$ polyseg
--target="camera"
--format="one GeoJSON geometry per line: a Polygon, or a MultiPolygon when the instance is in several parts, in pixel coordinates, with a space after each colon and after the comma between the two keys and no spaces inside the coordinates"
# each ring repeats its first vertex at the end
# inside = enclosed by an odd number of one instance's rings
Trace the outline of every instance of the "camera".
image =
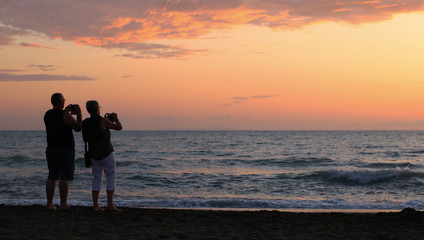
{"type": "Polygon", "coordinates": [[[107,118],[111,121],[113,122],[116,121],[117,117],[116,113],[106,113],[105,116],[105,118],[107,118]]]}
{"type": "Polygon", "coordinates": [[[66,110],[70,111],[71,114],[74,115],[78,114],[77,110],[79,107],[79,105],[77,104],[71,104],[67,106],[66,110]]]}

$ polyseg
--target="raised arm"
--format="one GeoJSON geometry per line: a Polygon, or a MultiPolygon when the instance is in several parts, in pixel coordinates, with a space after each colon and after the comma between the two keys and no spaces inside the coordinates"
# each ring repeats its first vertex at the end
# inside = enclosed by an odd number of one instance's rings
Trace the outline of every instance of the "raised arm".
{"type": "Polygon", "coordinates": [[[112,113],[112,120],[111,120],[107,118],[103,118],[102,123],[102,128],[107,129],[111,129],[119,131],[123,129],[122,124],[120,122],[116,113],[112,113]]]}
{"type": "Polygon", "coordinates": [[[66,111],[64,114],[63,120],[65,124],[69,125],[71,128],[77,132],[80,132],[82,128],[82,117],[80,108],[78,106],[77,113],[77,119],[74,118],[70,113],[66,111]]]}

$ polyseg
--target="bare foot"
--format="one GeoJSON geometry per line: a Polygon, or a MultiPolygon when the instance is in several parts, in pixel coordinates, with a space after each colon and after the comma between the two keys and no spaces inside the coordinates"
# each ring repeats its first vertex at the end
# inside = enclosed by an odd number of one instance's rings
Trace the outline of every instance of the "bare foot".
{"type": "Polygon", "coordinates": [[[97,211],[95,212],[100,211],[104,211],[104,208],[101,208],[98,206],[94,207],[93,206],[94,211],[97,211]]]}
{"type": "Polygon", "coordinates": [[[71,208],[67,205],[63,206],[62,205],[58,208],[61,210],[68,210],[71,208]]]}
{"type": "Polygon", "coordinates": [[[107,211],[111,211],[122,212],[122,209],[118,208],[115,206],[107,206],[106,209],[107,211]]]}
{"type": "Polygon", "coordinates": [[[48,205],[45,207],[49,210],[55,210],[58,208],[56,206],[52,205],[48,205]]]}

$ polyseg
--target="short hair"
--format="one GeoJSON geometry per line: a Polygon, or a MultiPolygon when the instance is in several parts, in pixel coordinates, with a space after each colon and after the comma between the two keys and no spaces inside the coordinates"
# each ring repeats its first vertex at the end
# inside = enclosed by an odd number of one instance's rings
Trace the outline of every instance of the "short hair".
{"type": "Polygon", "coordinates": [[[87,111],[91,114],[96,114],[98,109],[100,108],[98,102],[94,100],[91,100],[86,102],[86,107],[87,111]]]}
{"type": "Polygon", "coordinates": [[[61,103],[64,99],[63,95],[60,93],[54,93],[51,97],[51,102],[53,106],[57,106],[61,104],[61,103]]]}

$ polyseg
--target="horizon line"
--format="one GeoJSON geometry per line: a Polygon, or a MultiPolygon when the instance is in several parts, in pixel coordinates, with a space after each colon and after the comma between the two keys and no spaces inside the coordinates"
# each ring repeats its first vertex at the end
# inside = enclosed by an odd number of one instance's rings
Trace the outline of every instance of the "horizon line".
{"type": "MultiPolygon", "coordinates": [[[[424,129],[124,129],[121,131],[270,131],[268,132],[275,131],[424,131],[424,129]]],[[[45,129],[0,129],[0,131],[45,131],[45,129]]]]}

